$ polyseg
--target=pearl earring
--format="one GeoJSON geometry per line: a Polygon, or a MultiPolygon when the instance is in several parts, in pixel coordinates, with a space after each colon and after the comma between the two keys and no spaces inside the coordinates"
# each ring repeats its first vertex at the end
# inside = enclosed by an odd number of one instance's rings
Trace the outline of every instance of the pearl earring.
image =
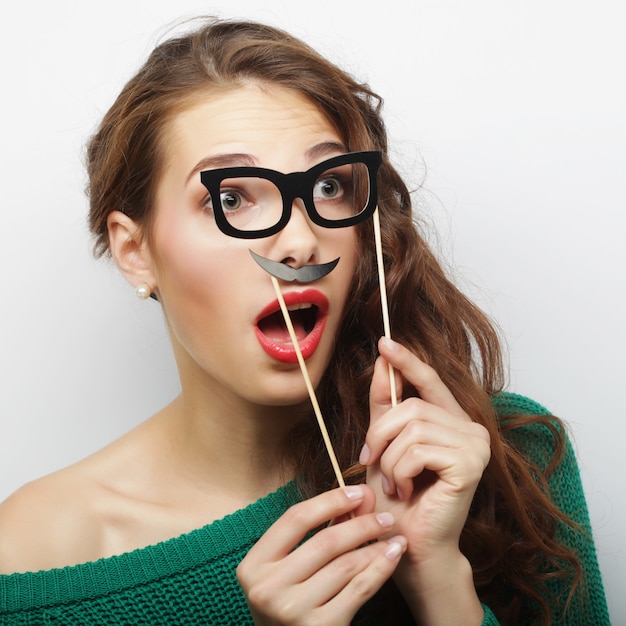
{"type": "Polygon", "coordinates": [[[136,296],[141,300],[145,300],[149,298],[151,294],[151,290],[149,286],[145,284],[140,284],[142,285],[137,286],[135,292],[136,290],[136,296]]]}

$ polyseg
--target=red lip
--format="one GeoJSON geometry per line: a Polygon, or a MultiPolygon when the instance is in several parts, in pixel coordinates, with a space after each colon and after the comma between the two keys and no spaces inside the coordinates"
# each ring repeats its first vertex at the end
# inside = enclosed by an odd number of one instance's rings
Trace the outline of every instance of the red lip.
{"type": "MultiPolygon", "coordinates": [[[[283,297],[288,308],[300,305],[312,305],[312,307],[289,312],[294,328],[298,328],[298,344],[305,360],[313,355],[319,344],[326,324],[329,302],[326,296],[321,292],[315,289],[307,289],[303,291],[293,291],[285,293],[283,297]]],[[[286,329],[278,300],[276,299],[265,307],[255,319],[255,332],[260,345],[269,356],[281,362],[288,363],[297,363],[296,351],[286,329]]]]}

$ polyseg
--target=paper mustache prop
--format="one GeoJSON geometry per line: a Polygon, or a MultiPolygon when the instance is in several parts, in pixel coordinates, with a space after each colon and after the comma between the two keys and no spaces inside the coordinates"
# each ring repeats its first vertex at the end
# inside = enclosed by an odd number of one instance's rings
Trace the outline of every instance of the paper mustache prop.
{"type": "Polygon", "coordinates": [[[303,266],[299,268],[294,268],[284,263],[276,262],[261,256],[250,250],[249,251],[256,262],[270,275],[287,282],[309,283],[321,279],[332,271],[338,263],[340,258],[324,264],[303,266]]]}
{"type": "MultiPolygon", "coordinates": [[[[324,443],[328,453],[339,487],[345,487],[345,482],[324,420],[292,322],[277,279],[289,282],[295,282],[306,283],[318,280],[329,274],[338,264],[339,258],[324,264],[304,266],[300,268],[293,268],[283,263],[272,261],[249,250],[252,257],[270,276],[290,338],[292,342],[324,443]]],[[[375,242],[384,331],[386,337],[391,338],[381,238],[379,213],[377,207],[373,215],[375,242]]],[[[395,378],[393,367],[389,364],[389,375],[392,407],[397,405],[395,378]]]]}

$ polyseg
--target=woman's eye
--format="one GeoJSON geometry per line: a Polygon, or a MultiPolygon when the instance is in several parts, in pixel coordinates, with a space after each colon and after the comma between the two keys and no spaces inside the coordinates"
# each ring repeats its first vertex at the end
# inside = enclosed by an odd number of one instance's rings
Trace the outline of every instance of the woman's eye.
{"type": "Polygon", "coordinates": [[[236,192],[232,191],[223,191],[220,195],[220,200],[222,208],[226,211],[234,211],[239,209],[242,205],[243,200],[240,194],[236,192]]]}
{"type": "Polygon", "coordinates": [[[314,190],[314,196],[323,199],[334,199],[341,195],[343,189],[341,184],[336,178],[325,178],[317,181],[314,190]]]}
{"type": "MultiPolygon", "coordinates": [[[[234,212],[246,207],[248,203],[243,193],[232,189],[223,189],[220,191],[219,202],[221,208],[224,213],[234,212]]],[[[214,208],[213,198],[209,195],[204,199],[202,203],[206,211],[213,212],[214,208]]]]}

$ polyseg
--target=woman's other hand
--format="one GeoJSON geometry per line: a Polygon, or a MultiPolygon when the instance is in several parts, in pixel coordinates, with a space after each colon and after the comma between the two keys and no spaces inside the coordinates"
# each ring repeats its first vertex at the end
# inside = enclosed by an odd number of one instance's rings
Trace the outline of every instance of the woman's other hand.
{"type": "Polygon", "coordinates": [[[280,517],[250,551],[238,567],[237,576],[246,596],[256,625],[348,625],[360,607],[373,596],[394,571],[407,545],[406,539],[395,534],[396,520],[389,512],[375,511],[375,494],[364,485],[336,489],[297,504],[280,517]],[[328,522],[332,523],[301,543],[310,532],[328,522]],[[383,535],[391,538],[377,542],[383,535]]]}
{"type": "Polygon", "coordinates": [[[405,348],[390,340],[382,339],[379,343],[380,356],[376,364],[370,392],[371,421],[360,461],[367,466],[367,483],[377,492],[376,509],[391,511],[396,519],[395,531],[408,539],[408,547],[394,578],[415,616],[422,623],[481,623],[483,613],[473,585],[471,566],[459,550],[459,541],[476,489],[490,458],[490,438],[487,430],[470,419],[434,370],[405,348]],[[392,407],[388,371],[388,363],[394,367],[400,397],[403,378],[414,386],[420,397],[408,398],[392,407]]]}

